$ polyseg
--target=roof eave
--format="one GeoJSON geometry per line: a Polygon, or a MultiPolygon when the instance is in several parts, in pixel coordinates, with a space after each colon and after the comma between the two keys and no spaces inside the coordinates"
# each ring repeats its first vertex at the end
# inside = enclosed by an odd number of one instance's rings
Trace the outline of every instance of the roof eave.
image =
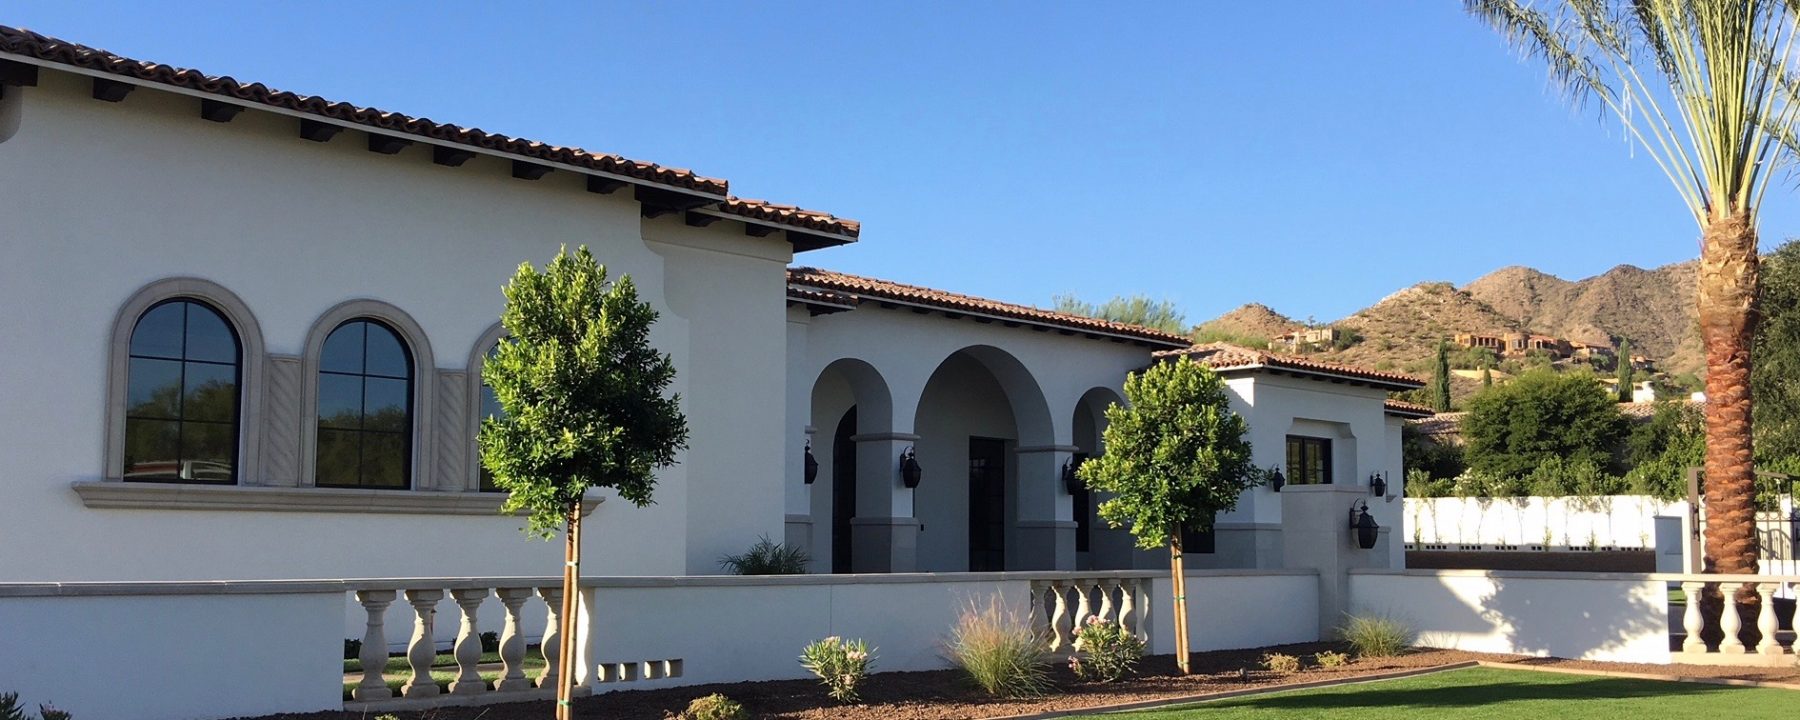
{"type": "MultiPolygon", "coordinates": [[[[881,295],[868,294],[861,296],[871,301],[933,312],[983,318],[994,322],[1011,323],[1058,332],[1096,336],[1101,338],[1172,349],[1187,346],[1187,341],[1164,340],[1095,328],[1071,326],[999,313],[963,308],[955,308],[894,298],[881,295]]],[[[855,292],[826,287],[795,283],[803,287],[827,292],[848,293],[855,292]]]]}
{"type": "Polygon", "coordinates": [[[1213,369],[1220,373],[1265,371],[1304,375],[1325,381],[1355,383],[1392,391],[1414,390],[1424,387],[1424,383],[1408,383],[1395,380],[1332,372],[1323,370],[1266,363],[1255,363],[1213,369]]]}

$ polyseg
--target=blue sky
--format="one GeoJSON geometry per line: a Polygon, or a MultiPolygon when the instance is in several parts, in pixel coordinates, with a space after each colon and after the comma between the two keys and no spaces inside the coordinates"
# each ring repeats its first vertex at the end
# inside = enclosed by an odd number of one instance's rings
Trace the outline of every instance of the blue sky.
{"type": "MultiPolygon", "coordinates": [[[[864,221],[862,243],[800,256],[797,262],[1042,306],[1064,291],[1094,300],[1134,292],[1174,300],[1195,322],[1255,300],[1298,318],[1336,319],[1418,280],[1468,281],[1503,265],[1528,264],[1573,280],[1626,262],[1649,268],[1695,256],[1698,232],[1661,174],[1593,110],[1571,111],[1549,90],[1540,66],[1525,64],[1452,2],[1258,3],[789,2],[499,3],[121,3],[13,0],[0,6],[0,21],[133,56],[436,119],[687,168],[730,180],[735,194],[816,208],[864,221]]],[[[1788,181],[1765,202],[1764,247],[1796,232],[1798,186],[1788,181]]]]}

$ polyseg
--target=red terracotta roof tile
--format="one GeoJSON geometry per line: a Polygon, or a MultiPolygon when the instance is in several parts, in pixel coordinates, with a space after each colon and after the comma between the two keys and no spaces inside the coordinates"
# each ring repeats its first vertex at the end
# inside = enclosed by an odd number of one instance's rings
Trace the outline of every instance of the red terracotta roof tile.
{"type": "Polygon", "coordinates": [[[1128,337],[1164,347],[1182,347],[1191,343],[1187,337],[1140,326],[1062,313],[928,288],[808,267],[788,268],[788,282],[793,286],[839,292],[853,296],[903,302],[951,311],[1005,318],[1080,331],[1128,337]]]}
{"type": "Polygon", "coordinates": [[[212,76],[199,71],[122,57],[113,53],[0,24],[0,51],[43,61],[147,81],[331,119],[362,126],[604,172],[723,198],[718,207],[724,212],[815,231],[857,237],[861,224],[825,213],[758,201],[725,197],[729,189],[727,181],[699,175],[690,171],[572,147],[558,146],[407,115],[268,88],[259,82],[246,84],[228,76],[212,76]]]}
{"type": "Polygon", "coordinates": [[[1215,370],[1255,369],[1264,367],[1354,378],[1403,389],[1424,388],[1425,381],[1408,375],[1372,370],[1349,365],[1319,361],[1304,357],[1281,355],[1222,342],[1197,345],[1188,348],[1157,353],[1159,357],[1189,356],[1215,370]]]}
{"type": "Polygon", "coordinates": [[[1387,399],[1384,404],[1384,408],[1389,414],[1420,419],[1432,417],[1437,413],[1433,408],[1424,405],[1393,399],[1387,399]]]}

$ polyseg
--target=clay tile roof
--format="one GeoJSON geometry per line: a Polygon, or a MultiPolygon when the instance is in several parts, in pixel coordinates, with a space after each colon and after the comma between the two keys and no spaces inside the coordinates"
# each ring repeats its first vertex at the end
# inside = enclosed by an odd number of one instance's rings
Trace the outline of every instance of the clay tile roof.
{"type": "Polygon", "coordinates": [[[1414,427],[1422,434],[1430,436],[1451,435],[1459,434],[1462,420],[1468,415],[1466,411],[1439,413],[1433,416],[1412,421],[1414,427]]]}
{"type": "Polygon", "coordinates": [[[1392,399],[1387,399],[1384,404],[1384,408],[1388,414],[1420,419],[1428,418],[1435,415],[1436,411],[1430,407],[1414,403],[1392,399]]]}
{"type": "Polygon", "coordinates": [[[860,301],[854,296],[842,293],[791,286],[787,290],[787,295],[790,301],[804,304],[846,309],[853,308],[860,301]]]}
{"type": "Polygon", "coordinates": [[[1188,348],[1158,353],[1160,357],[1189,356],[1215,370],[1230,370],[1271,368],[1315,374],[1353,378],[1396,389],[1414,389],[1426,386],[1425,381],[1408,375],[1372,370],[1349,365],[1319,361],[1304,357],[1281,355],[1227,343],[1218,342],[1192,346],[1188,348]]]}
{"type": "Polygon", "coordinates": [[[861,229],[859,223],[820,212],[756,201],[725,197],[730,189],[726,180],[702,176],[688,170],[628,159],[617,155],[559,146],[342,102],[271,89],[260,83],[246,84],[228,76],[212,76],[199,71],[122,57],[113,53],[0,24],[0,52],[197,91],[243,102],[259,104],[395,133],[475,147],[533,159],[583,168],[720,197],[723,212],[820,232],[856,237],[861,229]]]}
{"type": "Polygon", "coordinates": [[[922,287],[808,267],[788,268],[788,281],[790,286],[839,292],[860,298],[895,301],[958,312],[1004,318],[1079,331],[1129,337],[1163,347],[1183,347],[1191,343],[1187,337],[1140,326],[1063,313],[922,287]]]}

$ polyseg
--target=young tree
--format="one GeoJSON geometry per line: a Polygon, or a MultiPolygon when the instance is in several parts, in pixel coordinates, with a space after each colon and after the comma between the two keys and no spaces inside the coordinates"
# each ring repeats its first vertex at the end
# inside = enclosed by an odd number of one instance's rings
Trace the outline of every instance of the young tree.
{"type": "Polygon", "coordinates": [[[1189,331],[1184,314],[1169,300],[1154,300],[1144,295],[1118,296],[1097,305],[1085,302],[1070,293],[1054,297],[1054,309],[1058,312],[1137,325],[1164,331],[1173,334],[1184,334],[1189,331]]]}
{"type": "Polygon", "coordinates": [[[1526,0],[1464,0],[1465,8],[1525,53],[1541,58],[1572,101],[1597,98],[1671,181],[1701,232],[1701,252],[1697,295],[1700,326],[1706,347],[1707,425],[1705,554],[1709,568],[1724,573],[1756,573],[1758,549],[1755,527],[1751,381],[1758,270],[1758,210],[1769,181],[1794,154],[1797,80],[1790,68],[1796,34],[1793,11],[1781,0],[1555,0],[1535,4],[1526,0]]]}
{"type": "Polygon", "coordinates": [[[654,469],[672,464],[678,451],[686,447],[687,427],[678,396],[664,394],[676,374],[670,357],[649,346],[649,332],[658,312],[640,300],[628,275],[612,282],[584,245],[571,256],[565,247],[542,273],[525,262],[504,290],[507,302],[501,323],[510,334],[483,367],[483,379],[493,390],[504,414],[484,420],[479,437],[482,461],[498,487],[510,493],[501,511],[527,513],[527,532],[549,541],[560,529],[566,537],[559,653],[558,720],[570,718],[574,613],[578,595],[582,501],[589,488],[607,488],[640,507],[650,503],[655,483],[654,469]]]}
{"type": "Polygon", "coordinates": [[[1632,401],[1633,397],[1634,373],[1635,368],[1631,360],[1632,349],[1629,339],[1622,339],[1619,348],[1618,370],[1616,375],[1617,381],[1617,393],[1619,402],[1624,403],[1632,401]]]}
{"type": "Polygon", "coordinates": [[[1448,344],[1444,339],[1440,338],[1436,354],[1432,387],[1432,408],[1438,412],[1447,412],[1451,410],[1452,401],[1448,344]]]}
{"type": "Polygon", "coordinates": [[[1099,506],[1099,515],[1114,528],[1127,524],[1141,549],[1169,546],[1171,554],[1177,664],[1184,674],[1189,668],[1182,529],[1209,530],[1216,514],[1234,509],[1241,491],[1261,483],[1262,473],[1253,465],[1245,421],[1231,410],[1224,381],[1209,369],[1184,356],[1130,375],[1123,388],[1129,406],[1111,405],[1106,411],[1107,427],[1102,435],[1106,453],[1080,466],[1077,474],[1090,488],[1115,495],[1099,506]]]}

